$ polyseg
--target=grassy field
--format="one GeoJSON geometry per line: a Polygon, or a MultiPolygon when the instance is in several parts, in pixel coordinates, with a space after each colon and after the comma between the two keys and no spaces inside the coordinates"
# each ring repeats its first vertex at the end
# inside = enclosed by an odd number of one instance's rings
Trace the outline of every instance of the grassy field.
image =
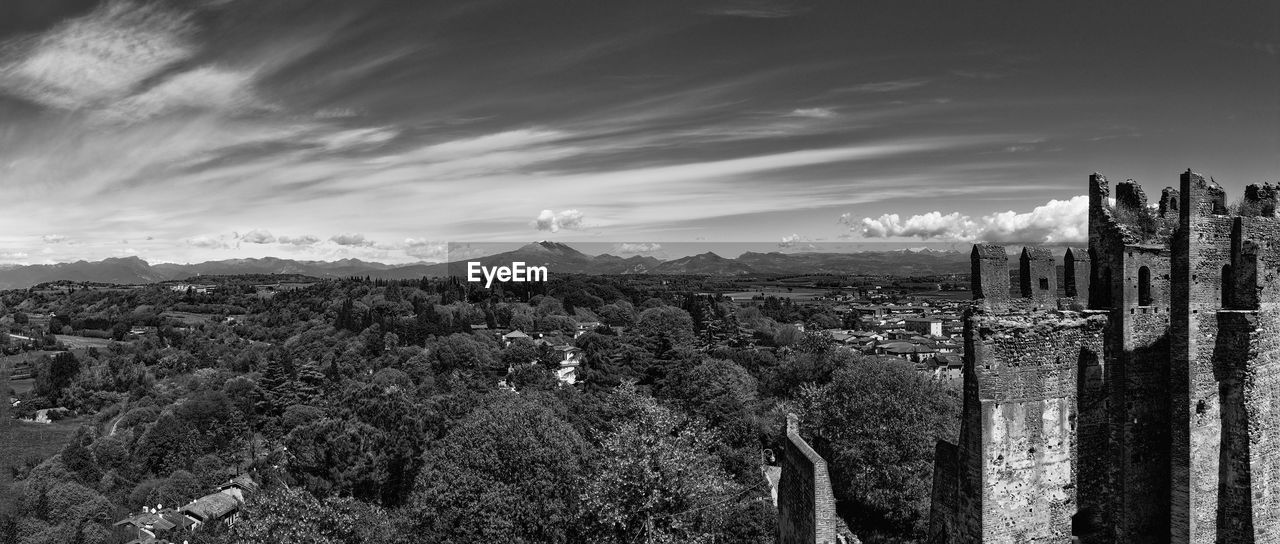
{"type": "Polygon", "coordinates": [[[746,301],[751,301],[753,297],[760,296],[768,297],[770,296],[782,299],[790,298],[794,301],[812,300],[827,293],[827,289],[799,288],[795,288],[789,291],[785,288],[767,287],[762,287],[756,290],[746,291],[728,292],[723,294],[735,302],[746,301]]]}
{"type": "Polygon", "coordinates": [[[109,339],[67,335],[55,334],[57,340],[70,349],[83,349],[93,347],[104,349],[113,341],[109,339]]]}
{"type": "MultiPolygon", "coordinates": [[[[0,479],[0,484],[7,482],[12,467],[21,465],[24,460],[31,458],[46,459],[59,452],[83,422],[83,417],[46,424],[19,421],[7,417],[0,421],[0,469],[5,477],[0,479]]],[[[12,493],[8,490],[0,490],[5,496],[12,493]]]]}
{"type": "Polygon", "coordinates": [[[180,321],[183,325],[192,326],[203,323],[217,322],[218,318],[209,314],[199,314],[190,312],[172,311],[166,311],[161,314],[161,317],[172,319],[180,321]]]}

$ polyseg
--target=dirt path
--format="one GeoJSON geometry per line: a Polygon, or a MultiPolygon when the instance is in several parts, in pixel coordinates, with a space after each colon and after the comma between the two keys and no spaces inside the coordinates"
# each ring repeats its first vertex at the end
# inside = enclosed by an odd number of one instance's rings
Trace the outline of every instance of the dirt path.
{"type": "Polygon", "coordinates": [[[124,400],[122,400],[119,414],[111,421],[107,435],[108,436],[113,436],[116,432],[119,423],[127,411],[128,401],[127,395],[124,400]]]}

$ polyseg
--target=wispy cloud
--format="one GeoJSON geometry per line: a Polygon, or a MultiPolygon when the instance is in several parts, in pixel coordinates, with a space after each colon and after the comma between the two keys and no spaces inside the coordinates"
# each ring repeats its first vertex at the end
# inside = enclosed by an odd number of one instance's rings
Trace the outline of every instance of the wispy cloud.
{"type": "Polygon", "coordinates": [[[907,79],[890,80],[865,83],[839,89],[844,92],[871,93],[885,93],[896,92],[921,87],[929,83],[929,80],[924,78],[911,78],[907,79]]]}
{"type": "Polygon", "coordinates": [[[152,3],[145,4],[121,0],[111,0],[87,15],[66,22],[45,34],[5,44],[10,54],[0,62],[0,90],[55,108],[78,109],[123,97],[144,81],[194,54],[196,49],[190,38],[195,29],[186,14],[152,3]]]}
{"type": "Polygon", "coordinates": [[[715,15],[738,17],[770,19],[792,17],[808,12],[809,8],[790,1],[780,0],[733,0],[731,1],[720,1],[717,5],[704,9],[703,13],[715,15]]]}
{"type": "Polygon", "coordinates": [[[833,110],[829,108],[822,108],[802,108],[796,109],[790,112],[789,116],[797,117],[814,118],[823,119],[835,117],[838,114],[833,110]]]}

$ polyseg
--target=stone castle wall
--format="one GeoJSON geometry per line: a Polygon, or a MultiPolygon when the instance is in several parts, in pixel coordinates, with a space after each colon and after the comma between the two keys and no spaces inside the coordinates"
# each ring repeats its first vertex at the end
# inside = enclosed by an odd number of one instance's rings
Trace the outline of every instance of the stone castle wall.
{"type": "Polygon", "coordinates": [[[778,542],[782,544],[856,544],[856,540],[836,511],[836,505],[826,462],[799,434],[799,419],[793,414],[789,414],[787,422],[787,441],[784,447],[781,463],[782,472],[778,492],[778,542]]]}
{"type": "Polygon", "coordinates": [[[1158,206],[1149,206],[1141,186],[1129,181],[1111,187],[1102,175],[1089,176],[1089,248],[1069,248],[1063,263],[1063,298],[1057,298],[1053,259],[1043,249],[1025,248],[1019,256],[1018,299],[1011,295],[1005,248],[977,245],[972,252],[974,307],[967,316],[963,421],[958,443],[939,443],[930,528],[934,542],[1063,542],[1188,544],[1280,542],[1280,220],[1275,215],[1280,187],[1252,185],[1234,209],[1228,209],[1224,192],[1213,182],[1189,171],[1182,175],[1179,187],[1162,190],[1158,206]]]}

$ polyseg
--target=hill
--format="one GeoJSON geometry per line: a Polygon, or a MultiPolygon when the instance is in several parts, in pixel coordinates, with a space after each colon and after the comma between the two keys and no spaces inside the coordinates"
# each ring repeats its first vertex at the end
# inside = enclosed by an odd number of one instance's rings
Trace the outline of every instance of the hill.
{"type": "MultiPolygon", "coordinates": [[[[954,251],[871,251],[852,253],[745,253],[735,258],[726,258],[711,252],[663,261],[650,256],[587,255],[564,243],[541,241],[511,251],[474,259],[489,268],[523,261],[528,266],[545,266],[553,274],[576,273],[594,275],[654,274],[724,276],[814,274],[892,275],[900,276],[968,273],[969,267],[968,254],[954,251]]],[[[150,263],[135,257],[45,265],[8,266],[0,269],[0,289],[20,289],[51,282],[64,281],[116,284],[141,284],[190,279],[196,282],[202,276],[260,275],[290,275],[324,278],[363,276],[382,279],[409,279],[466,274],[466,262],[395,265],[351,259],[335,261],[300,261],[273,257],[211,261],[193,264],[150,263]]]]}

